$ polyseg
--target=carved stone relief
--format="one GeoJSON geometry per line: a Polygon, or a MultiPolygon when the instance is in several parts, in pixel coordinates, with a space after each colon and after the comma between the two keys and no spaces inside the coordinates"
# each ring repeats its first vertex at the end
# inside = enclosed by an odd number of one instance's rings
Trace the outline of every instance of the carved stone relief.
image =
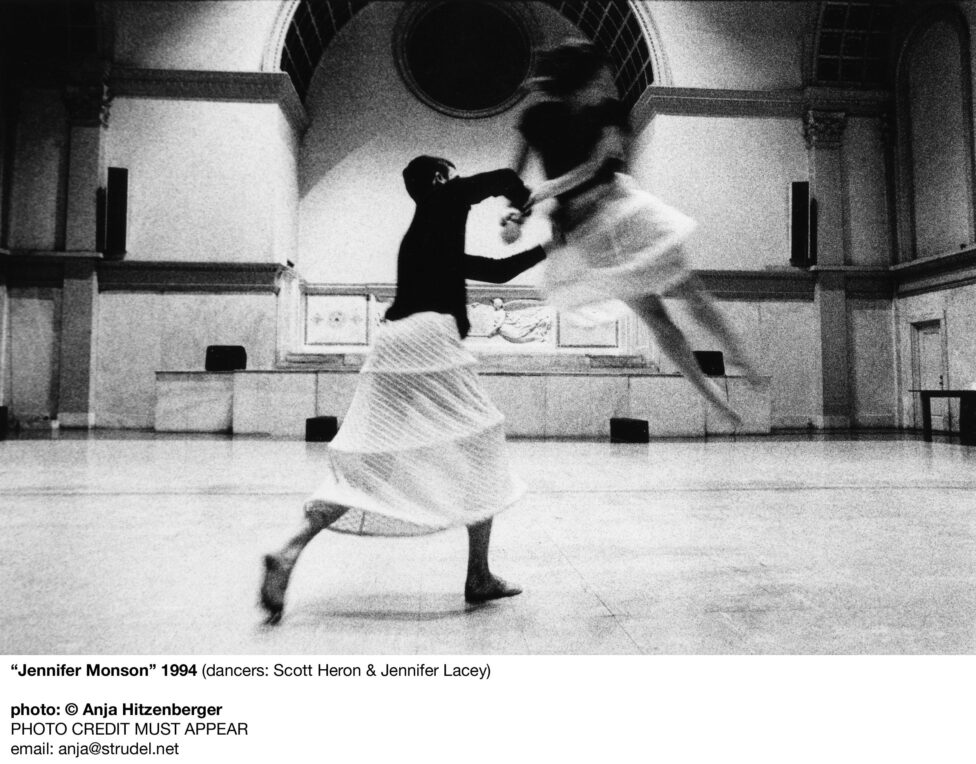
{"type": "Polygon", "coordinates": [[[468,305],[468,316],[471,323],[470,337],[489,338],[498,337],[507,342],[515,344],[552,344],[553,309],[540,301],[523,299],[505,301],[497,296],[488,302],[480,302],[468,305]]]}

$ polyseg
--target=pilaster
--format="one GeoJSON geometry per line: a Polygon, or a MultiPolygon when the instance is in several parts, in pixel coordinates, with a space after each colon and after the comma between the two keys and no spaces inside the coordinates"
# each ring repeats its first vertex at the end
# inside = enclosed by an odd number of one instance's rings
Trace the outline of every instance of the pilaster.
{"type": "Polygon", "coordinates": [[[65,236],[66,251],[97,251],[96,233],[98,189],[102,186],[104,177],[103,132],[108,120],[109,97],[106,73],[99,72],[88,76],[78,75],[76,81],[66,85],[64,95],[69,117],[69,151],[65,236]]]}
{"type": "Polygon", "coordinates": [[[849,367],[849,334],[847,304],[846,273],[834,271],[819,271],[815,291],[815,302],[820,323],[822,424],[826,428],[846,428],[851,426],[850,372],[849,367]]]}
{"type": "Polygon", "coordinates": [[[10,377],[11,373],[10,358],[10,316],[9,299],[7,285],[7,269],[4,262],[5,253],[0,249],[0,406],[10,406],[10,377]]]}
{"type": "Polygon", "coordinates": [[[851,411],[848,316],[846,294],[846,278],[843,269],[847,261],[844,210],[844,178],[842,162],[842,148],[846,119],[845,112],[807,110],[804,119],[804,133],[809,153],[811,196],[815,205],[814,230],[816,234],[814,254],[816,266],[815,302],[820,323],[822,424],[826,428],[845,428],[851,426],[851,411]]]}
{"type": "Polygon", "coordinates": [[[77,72],[65,87],[64,94],[68,112],[70,129],[65,230],[65,250],[78,255],[65,261],[62,300],[58,418],[59,426],[66,428],[88,428],[93,426],[93,402],[95,359],[95,328],[97,324],[98,283],[95,265],[98,258],[97,247],[98,192],[104,181],[103,135],[108,118],[109,96],[107,84],[107,68],[77,72]]]}
{"type": "Polygon", "coordinates": [[[96,267],[97,257],[77,257],[65,261],[62,300],[58,417],[59,426],[63,428],[88,428],[94,425],[93,405],[95,358],[95,331],[97,315],[98,285],[96,267]]]}

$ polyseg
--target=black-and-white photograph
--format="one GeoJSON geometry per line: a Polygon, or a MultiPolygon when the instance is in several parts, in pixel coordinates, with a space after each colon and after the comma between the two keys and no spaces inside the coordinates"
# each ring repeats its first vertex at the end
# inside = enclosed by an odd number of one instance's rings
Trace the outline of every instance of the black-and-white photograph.
{"type": "Polygon", "coordinates": [[[8,655],[971,656],[976,652],[976,152],[973,99],[975,2],[951,1],[541,0],[0,0],[0,650],[8,655]]]}

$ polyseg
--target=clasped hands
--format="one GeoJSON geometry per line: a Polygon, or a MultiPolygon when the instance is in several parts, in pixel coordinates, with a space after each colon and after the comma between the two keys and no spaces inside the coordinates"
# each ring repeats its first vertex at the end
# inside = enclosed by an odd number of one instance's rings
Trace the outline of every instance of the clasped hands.
{"type": "Polygon", "coordinates": [[[525,203],[521,208],[509,207],[502,216],[500,223],[503,228],[509,228],[512,226],[521,226],[525,219],[531,215],[533,207],[538,203],[554,196],[552,189],[553,184],[547,181],[540,184],[531,190],[529,197],[525,203]]]}

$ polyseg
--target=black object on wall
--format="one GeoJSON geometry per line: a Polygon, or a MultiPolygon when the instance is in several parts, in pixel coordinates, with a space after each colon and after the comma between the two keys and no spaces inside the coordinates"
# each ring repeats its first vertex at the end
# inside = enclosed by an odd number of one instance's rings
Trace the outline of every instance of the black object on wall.
{"type": "Polygon", "coordinates": [[[306,419],[306,431],[305,440],[308,442],[329,442],[334,438],[338,431],[338,421],[336,417],[330,416],[319,416],[306,419]]]}
{"type": "Polygon", "coordinates": [[[96,231],[97,247],[108,260],[122,260],[126,254],[128,177],[128,170],[124,168],[108,167],[107,185],[105,189],[99,189],[97,200],[97,216],[96,231]]]}
{"type": "Polygon", "coordinates": [[[724,362],[724,357],[722,351],[693,351],[695,357],[702,372],[707,376],[724,376],[726,372],[724,362]]]}
{"type": "Polygon", "coordinates": [[[646,420],[630,418],[610,418],[610,435],[612,443],[645,443],[649,442],[649,426],[646,420]]]}
{"type": "Polygon", "coordinates": [[[809,240],[810,244],[808,266],[816,265],[818,258],[818,202],[816,198],[810,199],[810,229],[809,240]]]}
{"type": "Polygon", "coordinates": [[[790,233],[791,247],[790,264],[797,267],[808,267],[812,261],[811,246],[812,230],[810,188],[809,182],[805,181],[791,183],[790,210],[790,233]]]}
{"type": "Polygon", "coordinates": [[[206,348],[205,371],[229,371],[246,369],[247,357],[245,348],[241,346],[212,345],[206,348]]]}
{"type": "Polygon", "coordinates": [[[9,427],[9,415],[7,406],[0,406],[0,440],[6,439],[9,427]]]}

